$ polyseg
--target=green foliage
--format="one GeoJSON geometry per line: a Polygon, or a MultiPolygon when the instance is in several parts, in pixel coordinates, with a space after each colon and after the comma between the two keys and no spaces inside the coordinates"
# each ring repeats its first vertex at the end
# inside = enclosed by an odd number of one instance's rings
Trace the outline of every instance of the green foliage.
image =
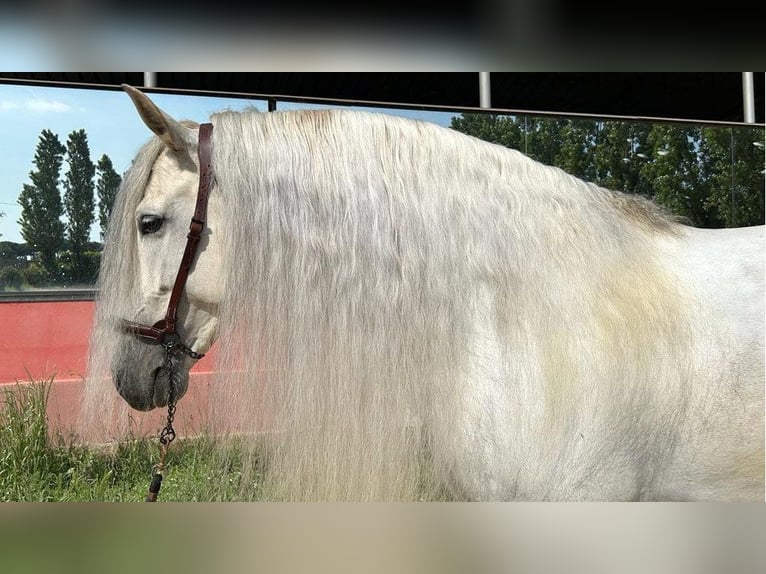
{"type": "Polygon", "coordinates": [[[50,272],[43,267],[41,263],[33,262],[27,268],[22,271],[23,278],[26,283],[32,287],[43,287],[51,283],[50,272]]]}
{"type": "Polygon", "coordinates": [[[84,252],[85,246],[89,239],[90,229],[94,220],[94,184],[95,166],[90,159],[90,153],[86,132],[81,129],[70,133],[67,142],[67,153],[66,158],[69,168],[64,181],[64,192],[63,203],[67,218],[66,229],[70,247],[69,267],[65,275],[72,283],[82,283],[87,273],[84,252]]]}
{"type": "Polygon", "coordinates": [[[452,128],[475,137],[511,148],[523,150],[524,134],[516,119],[508,116],[469,114],[464,114],[459,117],[453,117],[451,124],[452,128]]]}
{"type": "Polygon", "coordinates": [[[69,287],[78,286],[87,286],[95,284],[99,269],[101,255],[100,251],[84,251],[77,257],[73,251],[67,250],[61,252],[58,259],[58,268],[60,275],[57,282],[69,287]]]}
{"type": "Polygon", "coordinates": [[[719,219],[728,227],[758,224],[764,224],[764,132],[744,128],[733,128],[719,129],[706,127],[702,129],[701,152],[701,167],[706,188],[705,208],[718,214],[719,219]]]}
{"type": "Polygon", "coordinates": [[[34,255],[33,249],[28,245],[24,243],[16,243],[8,241],[0,241],[0,262],[11,264],[26,260],[26,258],[34,255]]]}
{"type": "Polygon", "coordinates": [[[121,183],[122,179],[119,174],[115,171],[111,160],[105,153],[99,160],[97,166],[98,182],[97,180],[96,191],[98,198],[98,213],[99,223],[101,230],[101,238],[103,239],[112,210],[115,197],[121,183]]]}
{"type": "Polygon", "coordinates": [[[762,128],[698,127],[680,124],[584,120],[576,119],[568,120],[476,114],[465,114],[452,120],[451,128],[482,139],[516,149],[543,163],[560,167],[569,173],[607,188],[643,195],[654,199],[672,212],[701,227],[732,227],[764,224],[764,133],[762,128]]]}
{"type": "Polygon", "coordinates": [[[589,120],[574,120],[561,124],[560,133],[561,143],[555,164],[566,172],[588,181],[594,181],[596,177],[596,166],[592,159],[597,139],[598,129],[596,122],[589,120]]]}
{"type": "Polygon", "coordinates": [[[26,257],[31,256],[31,252],[26,244],[17,244],[12,242],[2,241],[0,244],[0,289],[9,288],[13,290],[20,290],[24,281],[23,271],[26,267],[28,262],[26,257]]]}
{"type": "Polygon", "coordinates": [[[95,181],[96,167],[90,160],[90,151],[86,132],[81,129],[70,133],[65,147],[61,144],[56,134],[49,130],[43,130],[40,135],[34,159],[35,169],[30,174],[31,183],[24,184],[18,199],[22,212],[19,222],[25,245],[0,241],[0,270],[7,267],[16,267],[30,286],[39,287],[58,285],[93,285],[98,271],[100,244],[90,242],[90,231],[96,216],[96,206],[94,192],[98,191],[98,214],[103,233],[121,178],[114,170],[111,159],[104,153],[98,161],[98,182],[95,181]],[[61,168],[65,160],[68,166],[63,182],[63,199],[59,188],[61,168]]]}
{"type": "Polygon", "coordinates": [[[24,184],[18,202],[23,210],[18,222],[21,227],[21,234],[24,239],[38,254],[41,263],[46,272],[54,274],[56,265],[56,253],[63,240],[64,234],[64,225],[61,220],[63,210],[58,187],[60,174],[65,148],[60,142],[57,135],[49,130],[43,130],[39,138],[33,164],[37,168],[30,172],[31,184],[24,184]]]}
{"type": "Polygon", "coordinates": [[[641,168],[641,177],[650,184],[654,199],[673,213],[684,216],[699,226],[708,227],[720,227],[722,223],[715,212],[709,212],[705,207],[705,190],[700,172],[697,148],[700,136],[699,129],[692,126],[664,124],[658,124],[653,126],[649,134],[647,145],[647,153],[653,160],[644,162],[641,168]]]}
{"type": "Polygon", "coordinates": [[[547,165],[556,165],[560,154],[562,143],[562,139],[559,134],[566,122],[562,120],[547,118],[529,118],[525,120],[522,118],[522,124],[524,128],[525,138],[526,154],[547,165]]]}
{"type": "Polygon", "coordinates": [[[20,290],[24,279],[21,271],[15,267],[6,267],[0,270],[0,289],[10,288],[12,290],[20,290]]]}
{"type": "Polygon", "coordinates": [[[650,124],[616,122],[600,122],[593,154],[596,176],[595,183],[611,189],[651,196],[651,187],[648,182],[640,177],[640,171],[647,155],[645,152],[650,129],[650,124]]]}

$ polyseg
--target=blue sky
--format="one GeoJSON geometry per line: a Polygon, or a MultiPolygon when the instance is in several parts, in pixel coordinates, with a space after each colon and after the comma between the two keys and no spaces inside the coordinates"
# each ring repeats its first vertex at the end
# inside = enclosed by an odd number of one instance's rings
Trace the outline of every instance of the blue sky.
{"type": "MultiPolygon", "coordinates": [[[[0,84],[0,175],[0,211],[6,214],[0,218],[0,241],[22,242],[18,222],[21,212],[17,199],[24,183],[29,183],[29,172],[34,169],[33,160],[39,136],[42,130],[51,129],[64,145],[70,132],[80,129],[87,131],[91,160],[95,163],[104,153],[110,157],[118,173],[126,171],[138,149],[151,135],[138,116],[128,96],[122,91],[93,90],[0,84]]],[[[225,109],[239,110],[251,104],[261,111],[266,111],[266,102],[246,99],[152,94],[152,99],[164,110],[177,119],[206,120],[210,114],[225,109]]],[[[431,112],[411,110],[375,110],[430,121],[448,127],[452,114],[445,112],[431,112]]],[[[326,108],[332,106],[279,103],[279,110],[303,108],[326,108]]],[[[91,235],[94,240],[99,237],[98,223],[94,223],[91,235]]],[[[65,164],[61,176],[67,169],[65,164]]]]}

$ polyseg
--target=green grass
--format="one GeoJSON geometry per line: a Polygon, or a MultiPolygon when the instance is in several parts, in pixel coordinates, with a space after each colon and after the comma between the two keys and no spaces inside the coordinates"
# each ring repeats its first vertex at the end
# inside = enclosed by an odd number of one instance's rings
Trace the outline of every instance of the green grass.
{"type": "MultiPolygon", "coordinates": [[[[38,502],[43,501],[143,501],[150,483],[153,466],[159,459],[158,439],[151,437],[131,438],[109,448],[96,448],[68,443],[60,436],[51,436],[46,417],[46,407],[51,381],[27,385],[17,385],[3,391],[0,403],[0,501],[38,502]]],[[[234,440],[223,442],[219,439],[203,436],[191,439],[178,439],[169,446],[162,488],[159,497],[160,501],[219,501],[258,500],[258,471],[245,482],[241,474],[243,447],[234,440]]]]}
{"type": "MultiPolygon", "coordinates": [[[[158,437],[131,437],[108,447],[80,445],[50,432],[46,415],[46,408],[52,381],[27,384],[7,385],[0,389],[0,502],[138,502],[144,500],[150,484],[154,466],[159,461],[160,451],[158,437]]],[[[178,438],[169,446],[159,500],[165,502],[211,502],[264,500],[260,489],[262,473],[257,461],[252,465],[243,464],[247,453],[244,444],[235,438],[224,439],[204,435],[193,438],[178,438]],[[243,468],[252,469],[244,477],[243,468]]],[[[451,501],[447,492],[426,481],[422,485],[423,493],[421,500],[451,501]]],[[[426,456],[423,463],[428,467],[430,459],[426,456]]]]}

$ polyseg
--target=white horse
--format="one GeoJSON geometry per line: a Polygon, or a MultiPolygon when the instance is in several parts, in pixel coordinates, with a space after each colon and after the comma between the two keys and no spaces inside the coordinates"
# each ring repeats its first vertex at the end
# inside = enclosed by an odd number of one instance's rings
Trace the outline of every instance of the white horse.
{"type": "MultiPolygon", "coordinates": [[[[264,113],[219,113],[211,116],[214,181],[207,224],[178,312],[178,333],[187,346],[203,354],[218,340],[219,393],[212,397],[211,415],[222,424],[235,419],[265,468],[264,493],[271,500],[410,500],[442,493],[460,500],[764,500],[764,229],[700,230],[679,224],[648,201],[592,185],[510,150],[428,123],[348,110],[264,113]]],[[[105,243],[88,387],[89,412],[98,414],[113,390],[103,376],[113,374],[120,394],[132,407],[144,410],[166,405],[168,390],[161,347],[144,345],[118,328],[123,318],[152,325],[164,315],[186,240],[198,186],[197,124],[173,120],[136,89],[125,86],[144,122],[157,135],[140,150],[119,193],[105,243]]],[[[185,393],[191,357],[182,362],[177,394],[185,393]]]]}

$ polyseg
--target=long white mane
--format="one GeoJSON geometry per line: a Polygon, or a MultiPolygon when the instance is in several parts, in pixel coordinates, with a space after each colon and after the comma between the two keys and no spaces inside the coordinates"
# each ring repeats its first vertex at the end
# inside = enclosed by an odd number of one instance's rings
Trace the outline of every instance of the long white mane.
{"type": "MultiPolygon", "coordinates": [[[[675,449],[692,408],[689,386],[695,375],[693,306],[657,247],[686,230],[645,200],[596,187],[509,150],[434,125],[375,114],[326,112],[222,113],[214,115],[214,170],[225,213],[210,229],[224,246],[217,373],[220,380],[209,400],[213,433],[238,428],[265,472],[263,491],[269,499],[342,500],[411,500],[446,493],[455,498],[545,498],[522,479],[495,485],[486,466],[536,476],[553,489],[577,488],[567,458],[610,461],[633,455],[652,474],[675,449]]],[[[88,391],[89,411],[96,416],[119,397],[104,377],[110,357],[133,344],[116,332],[114,320],[135,310],[134,211],[161,145],[154,140],[141,150],[119,194],[106,242],[88,391]]],[[[596,464],[586,472],[596,482],[608,471],[596,464]]]]}

